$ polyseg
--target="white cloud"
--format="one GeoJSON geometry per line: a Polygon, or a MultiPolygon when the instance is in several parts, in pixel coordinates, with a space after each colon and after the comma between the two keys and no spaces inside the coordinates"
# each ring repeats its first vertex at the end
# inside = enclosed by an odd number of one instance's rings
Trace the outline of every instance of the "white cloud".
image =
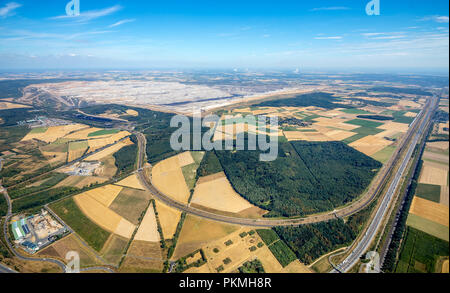
{"type": "Polygon", "coordinates": [[[342,39],[342,36],[329,36],[327,37],[315,37],[315,39],[320,40],[338,40],[342,39]]]}
{"type": "Polygon", "coordinates": [[[109,28],[111,28],[119,26],[123,24],[130,23],[135,21],[135,19],[126,19],[119,21],[109,26],[109,28]]]}
{"type": "Polygon", "coordinates": [[[431,16],[427,16],[420,19],[420,21],[434,21],[440,23],[449,23],[449,16],[445,16],[433,15],[431,16]]]}
{"type": "Polygon", "coordinates": [[[78,22],[85,22],[102,17],[110,15],[122,9],[122,6],[118,5],[116,5],[111,7],[99,10],[94,10],[83,12],[82,12],[78,15],[74,16],[64,15],[53,17],[50,19],[74,19],[78,22]]]}
{"type": "Polygon", "coordinates": [[[10,2],[5,5],[5,6],[0,8],[0,16],[1,18],[5,18],[9,16],[14,15],[14,10],[22,6],[22,5],[15,2],[10,2]]]}
{"type": "Polygon", "coordinates": [[[322,7],[310,9],[310,11],[329,11],[346,10],[350,10],[350,8],[349,7],[335,6],[333,7],[322,7]]]}

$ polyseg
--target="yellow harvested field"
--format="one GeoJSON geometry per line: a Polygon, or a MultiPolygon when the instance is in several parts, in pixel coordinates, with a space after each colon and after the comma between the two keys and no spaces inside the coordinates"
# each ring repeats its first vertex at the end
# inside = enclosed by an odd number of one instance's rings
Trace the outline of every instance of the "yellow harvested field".
{"type": "Polygon", "coordinates": [[[224,224],[190,215],[187,216],[179,236],[178,243],[173,256],[173,259],[177,259],[186,255],[200,248],[208,243],[208,242],[216,240],[226,236],[238,230],[240,226],[228,224],[224,224]]]}
{"type": "Polygon", "coordinates": [[[449,227],[449,207],[442,204],[437,203],[415,196],[411,205],[410,209],[410,213],[414,214],[421,217],[429,220],[449,227]]]}
{"type": "Polygon", "coordinates": [[[74,197],[75,202],[82,212],[91,220],[102,228],[110,232],[117,233],[117,234],[126,238],[130,238],[135,228],[133,224],[124,219],[119,215],[103,205],[92,197],[87,193],[83,193],[74,197]]]}
{"type": "Polygon", "coordinates": [[[387,146],[391,145],[393,142],[371,135],[369,135],[354,142],[348,145],[363,153],[369,156],[370,156],[385,148],[387,146]]]}
{"type": "Polygon", "coordinates": [[[446,205],[448,208],[449,204],[449,186],[441,186],[440,200],[440,204],[446,205]]]}
{"type": "Polygon", "coordinates": [[[294,140],[315,141],[332,141],[333,139],[319,132],[310,132],[290,131],[283,131],[285,137],[290,141],[294,140]]]}
{"type": "Polygon", "coordinates": [[[420,108],[422,105],[416,102],[409,100],[400,100],[398,104],[400,106],[416,108],[420,108]]]}
{"type": "Polygon", "coordinates": [[[78,124],[71,124],[69,125],[68,125],[49,127],[45,132],[41,133],[30,133],[25,136],[22,140],[22,141],[33,140],[31,139],[36,139],[49,143],[56,141],[59,138],[63,137],[68,134],[74,131],[84,128],[86,128],[86,125],[78,124]]]}
{"type": "Polygon", "coordinates": [[[179,161],[180,167],[183,167],[191,164],[195,162],[194,161],[190,152],[188,151],[182,153],[177,155],[179,161]]]}
{"type": "Polygon", "coordinates": [[[108,156],[113,154],[122,148],[126,146],[134,144],[128,139],[125,140],[120,142],[119,142],[105,149],[100,151],[97,153],[90,156],[85,159],[85,161],[97,161],[102,159],[108,156]]]}
{"type": "Polygon", "coordinates": [[[381,138],[387,137],[391,138],[389,137],[394,137],[401,132],[397,131],[398,130],[386,130],[384,131],[374,135],[375,136],[381,138]]]}
{"type": "Polygon", "coordinates": [[[121,219],[115,230],[114,229],[113,233],[123,237],[129,239],[131,238],[136,228],[137,227],[127,220],[123,218],[121,218],[121,219]]]}
{"type": "Polygon", "coordinates": [[[156,200],[155,202],[162,231],[165,239],[171,239],[175,233],[179,221],[181,217],[181,213],[180,211],[168,206],[160,201],[156,200]]]}
{"type": "Polygon", "coordinates": [[[419,114],[412,112],[408,112],[406,113],[402,116],[408,117],[412,117],[413,118],[417,116],[419,114]]]}
{"type": "Polygon", "coordinates": [[[50,164],[55,164],[63,162],[66,162],[67,157],[67,153],[63,152],[42,152],[41,150],[42,153],[47,159],[50,164]]]}
{"type": "Polygon", "coordinates": [[[390,130],[395,130],[399,132],[407,132],[409,128],[409,126],[408,124],[395,122],[390,121],[378,127],[379,129],[390,130]]]}
{"type": "Polygon", "coordinates": [[[136,175],[137,174],[134,174],[114,184],[121,186],[128,187],[136,189],[145,190],[145,189],[140,182],[136,175]]]}
{"type": "Polygon", "coordinates": [[[190,195],[190,192],[188,188],[180,165],[180,161],[177,155],[167,159],[160,162],[153,167],[152,172],[152,181],[154,185],[158,188],[158,190],[174,199],[183,203],[187,203],[190,195]]]}
{"type": "Polygon", "coordinates": [[[449,273],[449,261],[448,259],[446,260],[442,263],[442,266],[441,273],[449,273]]]}
{"type": "Polygon", "coordinates": [[[449,141],[437,141],[435,142],[427,142],[427,147],[435,148],[437,149],[444,150],[448,150],[449,148],[449,141]]]}
{"type": "Polygon", "coordinates": [[[137,111],[130,109],[129,108],[126,112],[128,115],[135,116],[135,117],[140,115],[139,114],[137,111]]]}
{"type": "Polygon", "coordinates": [[[222,176],[214,180],[202,183],[196,185],[191,203],[196,204],[217,210],[234,213],[238,213],[243,210],[253,207],[253,205],[236,193],[224,173],[222,172],[222,176]]]}
{"type": "Polygon", "coordinates": [[[151,242],[156,242],[160,241],[160,237],[157,228],[157,223],[155,213],[153,207],[153,205],[150,205],[143,219],[135,236],[134,240],[137,240],[151,242]]]}
{"type": "MultiPolygon", "coordinates": [[[[64,137],[68,139],[80,140],[84,140],[89,139],[88,135],[93,132],[99,131],[103,129],[99,128],[93,127],[90,127],[83,129],[69,134],[64,137]]],[[[97,138],[101,138],[99,137],[94,137],[97,138]]]]}
{"type": "Polygon", "coordinates": [[[107,185],[88,191],[84,193],[87,194],[99,202],[106,207],[109,207],[112,202],[114,201],[118,194],[122,191],[123,187],[114,185],[107,185]]]}
{"type": "Polygon", "coordinates": [[[85,149],[72,150],[68,152],[67,162],[71,162],[83,156],[85,153],[87,149],[88,148],[83,148],[85,149]]]}
{"type": "Polygon", "coordinates": [[[296,260],[294,261],[284,268],[283,268],[281,272],[284,273],[313,273],[313,271],[298,260],[296,260]]]}
{"type": "Polygon", "coordinates": [[[110,145],[127,136],[131,134],[130,133],[126,131],[122,131],[120,132],[115,134],[108,137],[97,139],[92,139],[88,140],[90,151],[94,151],[104,147],[108,145],[110,145]]]}
{"type": "Polygon", "coordinates": [[[442,186],[447,185],[447,179],[448,171],[442,168],[438,168],[437,166],[429,164],[427,161],[424,161],[423,168],[419,179],[419,183],[438,185],[442,186]]]}
{"type": "Polygon", "coordinates": [[[0,102],[0,110],[12,109],[25,108],[32,108],[29,106],[18,104],[6,102],[0,102]]]}
{"type": "Polygon", "coordinates": [[[334,131],[327,132],[325,135],[329,137],[333,140],[339,141],[343,140],[347,138],[355,135],[355,133],[353,132],[342,130],[332,130],[334,131]]]}

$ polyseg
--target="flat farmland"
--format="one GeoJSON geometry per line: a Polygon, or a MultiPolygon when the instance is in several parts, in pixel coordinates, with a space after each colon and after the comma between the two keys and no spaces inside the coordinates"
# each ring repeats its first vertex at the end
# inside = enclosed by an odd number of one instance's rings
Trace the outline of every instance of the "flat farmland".
{"type": "Polygon", "coordinates": [[[85,192],[84,194],[89,196],[91,197],[106,207],[109,207],[110,205],[115,199],[119,194],[122,191],[123,187],[114,185],[107,185],[85,192]]]}
{"type": "Polygon", "coordinates": [[[430,184],[435,185],[439,185],[443,186],[448,185],[447,182],[448,170],[434,166],[425,161],[423,165],[423,168],[419,179],[419,183],[430,184]]]}
{"type": "Polygon", "coordinates": [[[128,250],[127,254],[123,263],[120,268],[120,272],[127,273],[150,273],[161,272],[163,268],[163,257],[159,242],[155,242],[139,241],[134,240],[131,244],[128,250]]]}
{"type": "Polygon", "coordinates": [[[135,225],[134,225],[98,201],[88,193],[84,193],[78,195],[74,197],[74,200],[82,212],[90,219],[99,226],[108,231],[119,235],[126,238],[130,238],[135,229],[135,225]]]}
{"type": "Polygon", "coordinates": [[[31,139],[36,139],[49,143],[56,141],[58,139],[63,137],[68,134],[72,132],[86,127],[85,125],[79,124],[73,124],[69,125],[49,127],[45,132],[35,132],[27,134],[22,140],[22,141],[33,140],[31,139]]]}
{"type": "Polygon", "coordinates": [[[93,222],[87,217],[83,213],[78,207],[72,197],[51,205],[50,208],[56,213],[77,233],[93,248],[97,251],[100,251],[110,235],[109,232],[104,230],[93,222]]]}
{"type": "Polygon", "coordinates": [[[447,206],[421,198],[416,196],[414,198],[410,208],[410,213],[414,214],[421,217],[440,224],[449,227],[449,209],[447,206]]]}
{"type": "Polygon", "coordinates": [[[172,258],[177,259],[199,249],[204,245],[211,241],[219,239],[238,230],[240,226],[219,223],[190,215],[187,215],[180,233],[176,248],[172,258]]]}
{"type": "Polygon", "coordinates": [[[393,142],[371,135],[369,135],[349,144],[349,146],[350,146],[363,153],[369,156],[371,156],[382,150],[386,147],[392,144],[393,142]]]}
{"type": "Polygon", "coordinates": [[[110,209],[118,214],[135,225],[139,224],[139,219],[147,207],[149,203],[150,198],[150,194],[146,192],[138,190],[127,188],[123,188],[113,201],[109,206],[110,209]]]}
{"type": "Polygon", "coordinates": [[[65,258],[67,253],[71,251],[75,251],[79,254],[80,258],[80,267],[82,268],[100,265],[101,263],[91,251],[81,244],[79,240],[73,235],[69,235],[58,241],[36,254],[40,257],[53,257],[58,259],[64,262],[66,262],[65,258]]]}
{"type": "Polygon", "coordinates": [[[443,240],[448,241],[449,241],[449,227],[421,217],[411,213],[409,213],[407,220],[407,225],[416,229],[443,240]]]}
{"type": "Polygon", "coordinates": [[[158,215],[160,222],[161,228],[165,239],[172,239],[177,227],[179,221],[181,217],[181,213],[180,211],[168,206],[160,201],[156,200],[155,202],[158,215]]]}
{"type": "Polygon", "coordinates": [[[109,156],[115,153],[121,149],[122,148],[128,145],[132,145],[133,143],[129,140],[125,140],[120,142],[119,142],[105,149],[100,151],[97,153],[90,156],[85,159],[85,161],[97,161],[109,156]]]}
{"type": "MultiPolygon", "coordinates": [[[[158,163],[153,167],[152,172],[152,181],[155,186],[163,193],[183,203],[187,203],[190,195],[190,192],[186,183],[185,178],[182,171],[179,157],[178,155],[169,158],[158,163]]],[[[185,159],[183,155],[183,160],[185,159]]],[[[191,158],[193,163],[192,156],[191,158]]]]}
{"type": "Polygon", "coordinates": [[[152,205],[151,204],[148,208],[146,213],[142,221],[134,238],[134,239],[139,241],[156,242],[160,241],[160,236],[157,227],[157,223],[155,213],[152,205]]]}
{"type": "Polygon", "coordinates": [[[68,177],[56,185],[55,187],[71,186],[73,187],[82,188],[88,186],[92,184],[100,184],[105,182],[109,179],[106,178],[94,176],[81,176],[73,175],[68,177]]]}
{"type": "Polygon", "coordinates": [[[134,174],[114,184],[120,186],[127,187],[140,190],[145,190],[145,189],[140,182],[136,175],[137,174],[134,174]]]}
{"type": "MultiPolygon", "coordinates": [[[[219,178],[198,184],[195,189],[192,200],[191,202],[199,205],[218,210],[234,213],[238,213],[246,209],[253,207],[253,205],[236,193],[223,172],[219,178]]],[[[213,177],[217,175],[209,175],[213,177]]]]}
{"type": "Polygon", "coordinates": [[[108,240],[105,244],[101,252],[100,253],[103,258],[109,263],[116,266],[118,265],[123,255],[124,254],[128,244],[129,239],[113,234],[112,233],[110,237],[108,240]]]}

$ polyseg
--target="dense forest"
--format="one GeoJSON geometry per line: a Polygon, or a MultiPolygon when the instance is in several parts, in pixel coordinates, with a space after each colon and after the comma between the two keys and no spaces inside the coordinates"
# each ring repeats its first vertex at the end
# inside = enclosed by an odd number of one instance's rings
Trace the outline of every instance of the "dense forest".
{"type": "Polygon", "coordinates": [[[212,152],[206,152],[206,153],[198,169],[197,170],[198,177],[211,175],[213,174],[223,171],[222,167],[219,160],[215,154],[215,152],[210,151],[212,152]]]}
{"type": "Polygon", "coordinates": [[[115,153],[113,155],[115,159],[115,164],[117,168],[117,171],[116,175],[120,176],[122,174],[128,173],[132,171],[133,171],[136,160],[138,149],[137,145],[137,141],[134,135],[133,134],[132,139],[135,143],[133,145],[125,146],[115,153]]]}
{"type": "Polygon", "coordinates": [[[235,190],[252,203],[260,207],[272,211],[266,216],[301,216],[333,209],[357,198],[368,185],[382,164],[340,142],[305,142],[299,141],[290,143],[282,141],[279,145],[279,154],[277,159],[271,162],[260,162],[258,151],[215,151],[225,172],[235,190]]]}

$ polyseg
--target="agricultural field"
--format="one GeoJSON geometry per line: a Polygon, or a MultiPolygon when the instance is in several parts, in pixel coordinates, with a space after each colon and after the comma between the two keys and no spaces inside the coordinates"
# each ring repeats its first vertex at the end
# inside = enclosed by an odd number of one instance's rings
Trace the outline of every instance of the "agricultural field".
{"type": "Polygon", "coordinates": [[[176,231],[178,223],[181,217],[181,213],[180,211],[168,206],[160,201],[156,201],[155,203],[162,231],[165,239],[172,239],[176,231]]]}
{"type": "Polygon", "coordinates": [[[156,188],[163,193],[182,203],[187,203],[190,196],[190,191],[186,183],[185,178],[183,174],[182,168],[191,164],[195,162],[189,152],[186,152],[181,154],[171,157],[160,162],[155,165],[152,170],[152,181],[156,188]]]}
{"type": "Polygon", "coordinates": [[[396,270],[397,273],[440,273],[442,270],[442,265],[441,258],[448,258],[449,254],[449,242],[441,240],[414,228],[408,227],[406,234],[405,242],[400,253],[400,259],[397,265],[396,270]]]}
{"type": "Polygon", "coordinates": [[[137,190],[130,188],[123,188],[120,192],[111,203],[108,207],[115,212],[127,220],[135,225],[139,224],[139,219],[141,218],[142,214],[148,206],[151,195],[145,191],[137,190]]]}
{"type": "Polygon", "coordinates": [[[84,214],[75,202],[73,198],[69,198],[50,205],[50,208],[66,223],[78,234],[94,249],[97,251],[101,251],[101,250],[108,239],[110,237],[111,233],[103,229],[92,221],[86,216],[84,214]]]}
{"type": "Polygon", "coordinates": [[[134,240],[140,241],[153,242],[159,242],[160,240],[160,236],[158,230],[156,218],[154,209],[152,204],[151,206],[149,206],[135,235],[134,240]]]}
{"type": "Polygon", "coordinates": [[[83,245],[80,241],[75,235],[71,234],[56,242],[51,245],[38,253],[38,257],[49,257],[56,258],[66,263],[66,254],[71,251],[75,251],[79,253],[80,259],[80,267],[83,268],[95,266],[102,264],[102,263],[90,249],[83,245]]]}
{"type": "Polygon", "coordinates": [[[219,239],[238,230],[239,226],[224,224],[190,215],[187,215],[180,233],[172,259],[177,259],[199,249],[209,242],[219,239]]]}
{"type": "Polygon", "coordinates": [[[236,193],[227,178],[225,174],[222,172],[204,177],[200,177],[195,188],[195,189],[191,203],[197,205],[215,210],[228,212],[238,214],[243,211],[255,207],[237,193],[236,193]]]}
{"type": "Polygon", "coordinates": [[[162,253],[161,247],[159,242],[155,242],[139,241],[134,240],[131,244],[127,252],[127,254],[120,268],[120,272],[127,273],[158,273],[162,272],[164,259],[162,253]]]}

